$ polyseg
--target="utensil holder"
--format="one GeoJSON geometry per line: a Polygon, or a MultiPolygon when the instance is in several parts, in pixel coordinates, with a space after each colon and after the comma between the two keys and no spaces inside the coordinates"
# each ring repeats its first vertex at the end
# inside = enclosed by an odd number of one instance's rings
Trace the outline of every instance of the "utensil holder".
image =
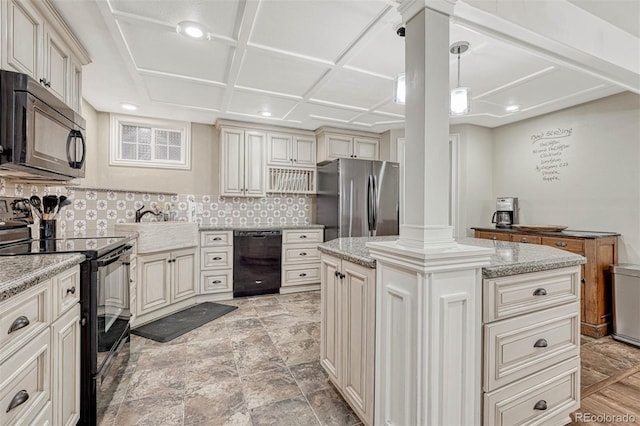
{"type": "Polygon", "coordinates": [[[42,239],[56,239],[56,220],[52,219],[50,220],[41,220],[39,229],[40,233],[39,237],[42,241],[42,239]]]}

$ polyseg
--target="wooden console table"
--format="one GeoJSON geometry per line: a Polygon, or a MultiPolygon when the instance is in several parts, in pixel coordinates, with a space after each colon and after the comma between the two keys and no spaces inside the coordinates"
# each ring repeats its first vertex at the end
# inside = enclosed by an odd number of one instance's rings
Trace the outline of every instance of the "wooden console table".
{"type": "Polygon", "coordinates": [[[508,228],[486,228],[474,227],[475,237],[496,240],[547,245],[585,256],[588,262],[582,266],[581,277],[582,286],[581,291],[581,333],[588,336],[599,338],[612,333],[612,279],[609,269],[609,265],[617,263],[617,241],[619,234],[612,232],[598,232],[565,230],[560,232],[531,232],[508,228]]]}

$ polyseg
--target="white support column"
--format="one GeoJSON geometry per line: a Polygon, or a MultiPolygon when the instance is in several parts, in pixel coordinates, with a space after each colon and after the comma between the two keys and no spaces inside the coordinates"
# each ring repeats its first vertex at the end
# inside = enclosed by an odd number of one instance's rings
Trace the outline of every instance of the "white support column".
{"type": "Polygon", "coordinates": [[[405,0],[400,7],[406,26],[405,48],[407,84],[405,160],[404,217],[398,241],[366,244],[377,261],[376,282],[376,312],[375,425],[479,425],[481,397],[481,269],[488,264],[492,249],[459,245],[454,241],[452,227],[448,226],[449,212],[448,160],[449,156],[449,16],[452,12],[452,0],[405,0]]]}

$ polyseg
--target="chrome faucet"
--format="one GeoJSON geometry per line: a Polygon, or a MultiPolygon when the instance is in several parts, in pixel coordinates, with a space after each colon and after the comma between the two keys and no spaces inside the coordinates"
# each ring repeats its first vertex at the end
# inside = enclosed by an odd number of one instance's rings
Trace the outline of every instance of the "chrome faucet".
{"type": "Polygon", "coordinates": [[[154,214],[152,215],[158,216],[162,215],[162,212],[152,210],[148,210],[142,211],[142,209],[146,206],[142,205],[140,208],[135,211],[135,222],[137,223],[141,222],[142,217],[149,213],[154,214]]]}

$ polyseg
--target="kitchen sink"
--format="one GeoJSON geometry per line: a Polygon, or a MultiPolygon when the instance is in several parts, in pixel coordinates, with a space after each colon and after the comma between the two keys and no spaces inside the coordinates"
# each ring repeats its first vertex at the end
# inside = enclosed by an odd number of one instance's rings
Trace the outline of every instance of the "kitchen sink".
{"type": "Polygon", "coordinates": [[[161,251],[178,249],[197,246],[199,241],[198,223],[190,222],[174,222],[156,222],[126,223],[116,224],[115,228],[117,231],[138,232],[138,253],[142,254],[147,253],[161,251]]]}

